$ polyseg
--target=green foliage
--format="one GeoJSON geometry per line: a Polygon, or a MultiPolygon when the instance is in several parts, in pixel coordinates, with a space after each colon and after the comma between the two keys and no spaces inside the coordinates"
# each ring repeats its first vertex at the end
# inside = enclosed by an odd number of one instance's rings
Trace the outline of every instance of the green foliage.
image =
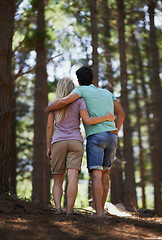
{"type": "Polygon", "coordinates": [[[57,86],[58,80],[53,81],[55,82],[48,82],[49,93],[50,92],[56,92],[56,88],[57,86]]]}
{"type": "Polygon", "coordinates": [[[32,185],[31,178],[31,173],[29,172],[25,172],[23,179],[21,175],[18,175],[17,180],[17,196],[20,198],[31,200],[32,185]]]}

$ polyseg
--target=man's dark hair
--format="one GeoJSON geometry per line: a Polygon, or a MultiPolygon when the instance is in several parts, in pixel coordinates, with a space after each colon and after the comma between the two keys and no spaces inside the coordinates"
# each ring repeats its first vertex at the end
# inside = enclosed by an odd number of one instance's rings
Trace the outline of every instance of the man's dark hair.
{"type": "Polygon", "coordinates": [[[92,68],[88,67],[84,67],[86,66],[79,68],[76,72],[77,77],[80,84],[80,85],[84,85],[89,86],[91,83],[92,85],[93,79],[93,72],[92,68]]]}

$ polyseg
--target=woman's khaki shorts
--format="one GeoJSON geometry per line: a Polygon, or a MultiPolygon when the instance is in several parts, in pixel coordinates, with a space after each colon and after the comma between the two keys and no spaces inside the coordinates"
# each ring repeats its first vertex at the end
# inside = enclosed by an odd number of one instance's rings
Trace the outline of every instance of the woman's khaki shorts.
{"type": "Polygon", "coordinates": [[[79,170],[80,171],[81,171],[81,167],[82,159],[84,151],[83,148],[83,144],[81,141],[77,140],[67,140],[63,141],[56,142],[52,145],[51,150],[52,159],[51,163],[52,167],[52,174],[64,174],[66,170],[70,168],[79,170]]]}

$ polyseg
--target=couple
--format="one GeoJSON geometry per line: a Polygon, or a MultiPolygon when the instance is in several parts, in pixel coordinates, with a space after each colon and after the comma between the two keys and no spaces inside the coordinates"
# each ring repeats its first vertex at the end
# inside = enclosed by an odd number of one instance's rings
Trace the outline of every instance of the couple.
{"type": "Polygon", "coordinates": [[[83,139],[80,132],[80,116],[84,123],[87,141],[86,147],[87,161],[87,167],[92,177],[92,186],[93,198],[96,212],[94,216],[99,217],[104,217],[104,208],[109,188],[109,181],[108,174],[115,156],[117,144],[117,134],[123,123],[125,115],[119,103],[113,94],[104,89],[98,88],[93,85],[93,70],[89,67],[82,67],[76,71],[77,78],[80,86],[74,89],[74,84],[72,80],[68,78],[60,79],[57,85],[56,94],[56,100],[45,110],[48,115],[47,130],[46,134],[47,142],[47,155],[51,162],[54,179],[54,183],[52,191],[56,208],[61,212],[61,201],[63,193],[62,184],[63,184],[65,171],[67,170],[68,181],[67,194],[67,214],[72,214],[73,208],[77,194],[78,186],[78,174],[81,169],[81,165],[83,154],[83,139]],[[55,121],[55,130],[52,138],[53,127],[54,119],[55,121]],[[114,122],[115,118],[114,113],[116,114],[116,121],[114,122]]]}

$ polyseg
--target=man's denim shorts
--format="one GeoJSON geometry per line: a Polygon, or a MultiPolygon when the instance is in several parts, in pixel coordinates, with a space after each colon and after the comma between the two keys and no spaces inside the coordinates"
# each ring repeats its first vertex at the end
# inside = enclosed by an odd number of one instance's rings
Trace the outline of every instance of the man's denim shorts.
{"type": "Polygon", "coordinates": [[[101,170],[110,169],[112,165],[112,163],[115,157],[117,145],[117,135],[113,133],[109,132],[103,132],[95,134],[94,134],[87,137],[87,143],[86,147],[87,157],[87,167],[90,172],[93,169],[97,169],[101,170]]]}

